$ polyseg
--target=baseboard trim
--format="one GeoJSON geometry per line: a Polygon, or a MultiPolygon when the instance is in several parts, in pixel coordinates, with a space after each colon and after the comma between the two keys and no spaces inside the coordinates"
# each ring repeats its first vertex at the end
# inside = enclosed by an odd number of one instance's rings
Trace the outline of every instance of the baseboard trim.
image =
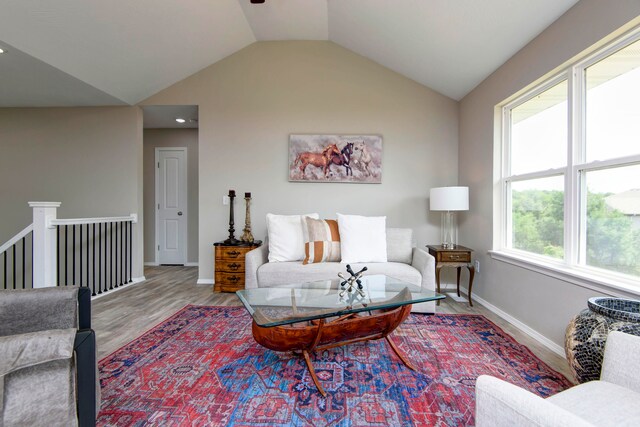
{"type": "Polygon", "coordinates": [[[198,279],[197,281],[197,285],[213,285],[214,283],[214,279],[198,279]]]}
{"type": "Polygon", "coordinates": [[[519,320],[495,306],[480,297],[476,294],[472,293],[472,300],[481,304],[490,311],[507,321],[523,332],[543,345],[564,359],[566,359],[564,348],[557,344],[519,320]]]}
{"type": "MultiPolygon", "coordinates": [[[[199,266],[198,262],[188,262],[184,264],[184,266],[189,267],[197,267],[199,266]]],[[[146,262],[145,261],[144,266],[160,266],[160,264],[156,262],[146,262]]]]}
{"type": "Polygon", "coordinates": [[[105,296],[111,295],[120,290],[131,286],[139,284],[146,281],[145,275],[140,277],[132,278],[132,282],[122,285],[117,288],[112,289],[107,292],[93,296],[92,295],[92,300],[94,300],[102,297],[105,296]]]}

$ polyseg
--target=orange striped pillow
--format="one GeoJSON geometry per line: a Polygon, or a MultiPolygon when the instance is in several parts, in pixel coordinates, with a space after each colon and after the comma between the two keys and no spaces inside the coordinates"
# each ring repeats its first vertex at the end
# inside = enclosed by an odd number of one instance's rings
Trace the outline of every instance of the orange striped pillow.
{"type": "Polygon", "coordinates": [[[340,237],[338,228],[338,224],[336,220],[320,220],[307,217],[302,217],[302,222],[303,234],[305,245],[305,256],[303,260],[303,264],[319,263],[324,262],[337,262],[341,261],[340,244],[340,237]]]}

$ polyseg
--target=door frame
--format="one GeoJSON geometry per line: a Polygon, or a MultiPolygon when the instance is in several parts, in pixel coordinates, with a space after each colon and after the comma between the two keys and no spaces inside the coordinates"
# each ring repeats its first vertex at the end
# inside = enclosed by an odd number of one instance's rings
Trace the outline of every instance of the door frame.
{"type": "Polygon", "coordinates": [[[183,258],[185,267],[188,263],[189,224],[188,215],[188,203],[189,199],[188,194],[189,189],[188,180],[188,147],[155,147],[154,165],[155,167],[155,198],[154,202],[155,218],[155,248],[155,264],[160,266],[159,253],[159,236],[160,232],[159,215],[159,202],[160,196],[159,187],[159,174],[160,170],[159,166],[160,158],[160,152],[165,151],[184,151],[185,167],[183,172],[183,176],[186,190],[186,198],[187,200],[183,211],[186,223],[186,227],[184,239],[183,258]]]}

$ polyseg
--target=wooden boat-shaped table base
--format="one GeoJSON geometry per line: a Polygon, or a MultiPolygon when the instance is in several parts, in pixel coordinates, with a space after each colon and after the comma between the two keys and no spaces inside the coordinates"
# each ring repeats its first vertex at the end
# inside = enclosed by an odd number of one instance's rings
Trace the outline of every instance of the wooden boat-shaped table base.
{"type": "Polygon", "coordinates": [[[408,360],[390,339],[389,334],[399,326],[407,317],[411,310],[411,305],[405,305],[396,308],[371,312],[362,312],[349,314],[329,320],[323,319],[313,320],[302,326],[298,324],[272,327],[261,327],[254,321],[252,325],[252,332],[256,342],[269,349],[276,351],[301,351],[312,378],[317,388],[322,395],[327,396],[317,377],[309,355],[311,351],[327,349],[359,342],[385,338],[395,353],[409,369],[415,370],[408,360]]]}

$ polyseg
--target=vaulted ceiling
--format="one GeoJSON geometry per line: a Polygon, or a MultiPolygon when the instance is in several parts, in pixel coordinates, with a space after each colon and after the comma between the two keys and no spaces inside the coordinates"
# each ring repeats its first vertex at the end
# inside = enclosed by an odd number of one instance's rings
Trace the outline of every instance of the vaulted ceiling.
{"type": "Polygon", "coordinates": [[[3,0],[0,10],[0,48],[7,51],[0,55],[0,106],[107,105],[134,104],[210,65],[256,41],[279,40],[330,40],[454,99],[460,99],[573,5],[577,0],[270,0],[260,5],[252,5],[249,0],[3,0]]]}

